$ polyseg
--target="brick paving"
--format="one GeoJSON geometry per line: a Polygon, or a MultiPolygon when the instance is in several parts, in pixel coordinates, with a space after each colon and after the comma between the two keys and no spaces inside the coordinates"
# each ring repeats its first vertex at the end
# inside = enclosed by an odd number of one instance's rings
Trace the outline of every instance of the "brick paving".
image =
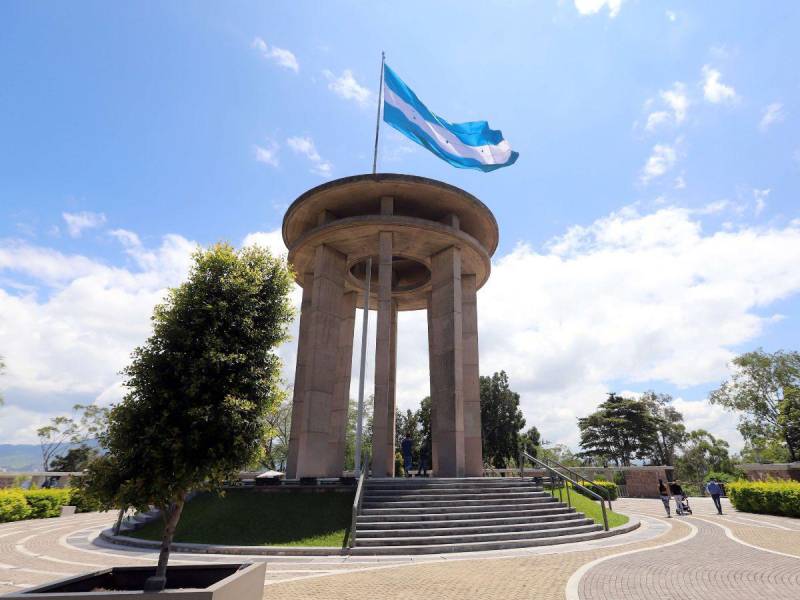
{"type": "MultiPolygon", "coordinates": [[[[800,599],[800,548],[800,520],[736,513],[726,503],[724,517],[717,516],[709,500],[692,500],[695,516],[666,520],[659,500],[625,500],[615,503],[615,511],[642,514],[643,527],[632,534],[583,543],[500,552],[416,557],[268,557],[264,599],[425,599],[446,600],[469,597],[513,599],[521,598],[564,599],[569,579],[581,568],[586,571],[575,576],[570,598],[621,600],[658,597],[736,600],[740,598],[800,599]],[[736,542],[714,523],[723,524],[740,541],[785,555],[771,553],[736,542]],[[685,540],[691,531],[690,523],[698,530],[694,537],[685,540]],[[613,558],[622,552],[633,553],[613,558]]],[[[113,514],[91,514],[57,519],[0,524],[0,592],[12,591],[105,566],[155,564],[155,552],[106,546],[94,540],[99,530],[113,522],[113,514]]],[[[240,560],[241,556],[173,554],[174,563],[240,560]]]]}

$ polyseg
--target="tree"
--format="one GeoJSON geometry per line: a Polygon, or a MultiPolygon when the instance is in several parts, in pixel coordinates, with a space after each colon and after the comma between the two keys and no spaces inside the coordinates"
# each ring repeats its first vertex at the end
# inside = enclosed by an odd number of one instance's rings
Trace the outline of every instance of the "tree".
{"type": "Polygon", "coordinates": [[[90,462],[100,454],[95,448],[83,444],[77,447],[69,449],[65,455],[56,457],[49,464],[49,470],[59,472],[80,472],[87,468],[90,462]]]}
{"type": "Polygon", "coordinates": [[[99,437],[107,424],[108,412],[107,408],[94,405],[87,405],[75,404],[72,410],[79,415],[75,418],[62,415],[51,418],[51,423],[36,430],[40,441],[43,471],[50,470],[51,461],[69,446],[81,444],[99,437]]]}
{"type": "Polygon", "coordinates": [[[706,430],[701,429],[692,431],[688,434],[683,453],[676,461],[676,473],[679,479],[696,483],[702,483],[709,472],[734,473],[734,467],[729,455],[729,446],[726,441],[716,438],[706,430]]]}
{"type": "Polygon", "coordinates": [[[786,447],[791,461],[796,461],[800,455],[800,437],[797,433],[800,423],[797,419],[797,390],[800,386],[800,352],[788,352],[780,351],[770,354],[760,349],[736,357],[733,361],[735,370],[731,379],[724,382],[709,397],[710,402],[741,413],[738,428],[744,438],[751,441],[777,439],[786,447]]]}
{"type": "Polygon", "coordinates": [[[505,468],[508,460],[514,460],[518,457],[519,443],[519,432],[525,427],[525,420],[519,407],[520,397],[518,393],[513,392],[510,388],[507,374],[502,371],[494,374],[490,377],[480,375],[480,394],[481,418],[483,441],[483,454],[485,459],[496,468],[505,468]]]}
{"type": "Polygon", "coordinates": [[[687,436],[682,414],[669,404],[674,400],[669,394],[658,394],[651,390],[645,392],[641,399],[647,406],[654,420],[656,432],[653,446],[648,454],[649,461],[657,465],[675,465],[676,451],[686,440],[687,436]]]}
{"type": "Polygon", "coordinates": [[[539,431],[536,426],[531,426],[525,433],[520,436],[520,444],[522,449],[524,449],[533,456],[536,457],[541,443],[541,436],[539,431]]]}
{"type": "Polygon", "coordinates": [[[268,429],[265,447],[265,456],[261,463],[273,470],[284,470],[288,456],[289,440],[291,425],[292,402],[285,399],[285,392],[279,403],[276,397],[275,404],[265,417],[268,429]]]}
{"type": "Polygon", "coordinates": [[[101,436],[101,443],[108,452],[91,463],[84,479],[88,492],[107,508],[133,506],[144,510],[150,504],[159,508],[163,521],[163,533],[156,575],[146,583],[146,590],[164,589],[170,547],[189,491],[200,489],[217,490],[244,465],[254,464],[262,455],[269,411],[281,399],[280,360],[274,349],[287,338],[287,327],[293,315],[289,300],[292,277],[283,260],[273,257],[265,248],[253,247],[237,250],[222,242],[206,250],[197,249],[187,281],[170,290],[164,303],[153,309],[153,333],[144,344],[134,350],[130,364],[124,371],[128,391],[123,400],[111,409],[108,431],[101,436]]]}
{"type": "Polygon", "coordinates": [[[626,398],[610,393],[608,399],[599,406],[597,411],[588,416],[579,419],[581,456],[609,457],[619,466],[630,466],[632,458],[644,458],[655,444],[657,434],[655,422],[646,403],[641,400],[626,398]]]}
{"type": "Polygon", "coordinates": [[[568,467],[582,466],[582,462],[572,451],[569,447],[563,444],[557,444],[548,448],[542,448],[541,451],[543,456],[549,458],[568,467]]]}

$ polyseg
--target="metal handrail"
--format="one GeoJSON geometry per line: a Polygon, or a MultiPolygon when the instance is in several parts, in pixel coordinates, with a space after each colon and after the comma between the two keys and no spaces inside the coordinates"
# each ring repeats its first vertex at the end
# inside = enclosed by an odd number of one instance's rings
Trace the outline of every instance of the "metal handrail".
{"type": "MultiPolygon", "coordinates": [[[[541,466],[559,479],[562,479],[572,484],[572,486],[585,492],[589,496],[600,502],[603,519],[604,530],[609,531],[608,519],[603,497],[563,474],[558,472],[552,467],[540,460],[532,456],[523,450],[521,454],[530,461],[541,466]]],[[[565,485],[569,507],[571,505],[569,490],[569,486],[565,485]]]]}
{"type": "Polygon", "coordinates": [[[356,541],[356,537],[357,517],[361,511],[363,500],[363,494],[365,486],[365,481],[369,476],[371,464],[371,457],[365,452],[361,463],[362,469],[359,477],[352,507],[351,524],[348,545],[349,548],[353,548],[356,541]]]}
{"type": "MultiPolygon", "coordinates": [[[[571,474],[581,481],[594,485],[594,482],[584,477],[572,469],[551,458],[543,457],[544,461],[549,464],[553,464],[557,467],[571,474]]],[[[613,510],[611,503],[610,492],[602,487],[596,486],[596,489],[599,489],[607,502],[609,511],[613,510]]]]}

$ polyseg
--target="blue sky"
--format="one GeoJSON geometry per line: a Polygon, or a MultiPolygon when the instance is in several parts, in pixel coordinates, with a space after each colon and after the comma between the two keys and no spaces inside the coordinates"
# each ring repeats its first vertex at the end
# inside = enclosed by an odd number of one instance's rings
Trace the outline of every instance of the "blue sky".
{"type": "MultiPolygon", "coordinates": [[[[747,348],[797,348],[800,313],[800,217],[797,200],[800,187],[800,80],[796,67],[800,6],[793,2],[736,3],[553,0],[537,2],[114,3],[35,4],[21,1],[0,4],[4,33],[0,40],[0,352],[8,362],[0,441],[31,441],[34,427],[77,401],[111,401],[119,395],[118,375],[130,349],[147,335],[147,315],[166,287],[180,281],[193,243],[264,241],[274,245],[284,209],[297,195],[320,182],[370,170],[380,53],[431,109],[452,121],[487,119],[521,155],[516,165],[490,174],[454,169],[387,129],[382,137],[379,170],[425,175],[455,184],[480,197],[496,214],[502,237],[492,278],[480,297],[483,372],[505,367],[522,394],[526,416],[551,439],[575,444],[575,418],[601,401],[604,391],[656,389],[673,393],[693,426],[708,427],[737,443],[733,418],[707,406],[703,398],[726,374],[729,357],[747,348]]],[[[401,330],[400,403],[409,407],[428,391],[420,315],[405,315],[405,338],[401,330]]],[[[294,348],[282,349],[291,379],[294,348]]]]}

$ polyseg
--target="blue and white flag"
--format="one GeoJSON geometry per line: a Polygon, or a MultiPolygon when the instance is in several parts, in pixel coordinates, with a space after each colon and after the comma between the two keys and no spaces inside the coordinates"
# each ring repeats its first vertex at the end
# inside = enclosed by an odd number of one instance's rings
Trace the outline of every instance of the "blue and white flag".
{"type": "Polygon", "coordinates": [[[423,146],[445,161],[456,167],[478,169],[486,172],[512,165],[518,159],[518,153],[513,151],[503,137],[501,131],[490,129],[487,121],[480,121],[461,123],[451,123],[429,111],[410,88],[388,67],[388,66],[384,66],[384,93],[383,120],[412,140],[423,146]]]}

